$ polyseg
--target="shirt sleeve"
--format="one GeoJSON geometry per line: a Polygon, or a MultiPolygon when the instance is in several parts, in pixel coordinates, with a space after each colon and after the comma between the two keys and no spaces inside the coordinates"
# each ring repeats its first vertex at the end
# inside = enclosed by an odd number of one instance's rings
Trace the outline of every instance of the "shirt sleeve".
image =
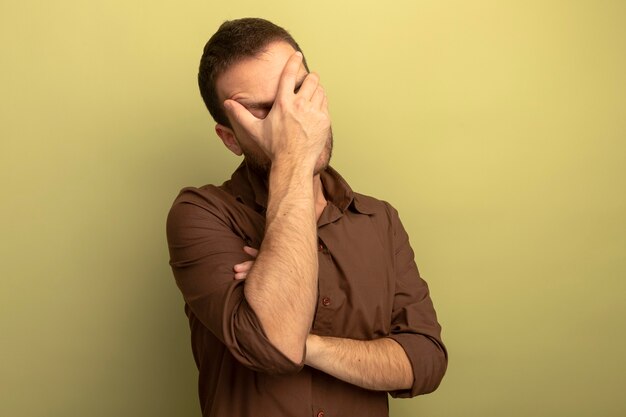
{"type": "Polygon", "coordinates": [[[441,327],[438,322],[427,284],[420,276],[417,266],[414,260],[414,253],[410,245],[408,236],[400,221],[397,211],[389,206],[391,225],[393,235],[395,251],[396,289],[394,299],[390,337],[402,346],[406,353],[412,366],[414,381],[411,389],[389,392],[392,397],[406,398],[428,393],[434,391],[439,385],[446,371],[448,358],[447,351],[441,339],[441,327]]]}
{"type": "Polygon", "coordinates": [[[285,356],[269,341],[258,318],[244,296],[245,280],[234,280],[233,265],[252,259],[243,250],[246,241],[235,230],[225,211],[224,204],[215,196],[193,189],[185,189],[179,196],[170,210],[167,221],[167,235],[170,254],[170,263],[178,287],[191,311],[205,327],[209,329],[227,348],[234,357],[245,366],[255,371],[273,374],[296,373],[303,367],[303,363],[295,363],[285,356]]]}

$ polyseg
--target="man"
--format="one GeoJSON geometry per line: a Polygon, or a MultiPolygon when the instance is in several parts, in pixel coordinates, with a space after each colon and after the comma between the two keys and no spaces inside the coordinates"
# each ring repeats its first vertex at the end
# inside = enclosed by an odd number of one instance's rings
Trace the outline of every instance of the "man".
{"type": "Polygon", "coordinates": [[[228,149],[245,159],[224,185],[183,189],[170,210],[167,227],[172,269],[185,301],[191,329],[193,354],[199,370],[199,393],[203,416],[388,416],[387,392],[399,397],[408,397],[433,391],[439,384],[447,366],[447,356],[426,283],[420,278],[409,243],[396,211],[387,203],[353,192],[341,176],[328,165],[333,145],[327,100],[318,75],[309,71],[297,42],[283,29],[263,19],[242,19],[224,23],[206,44],[199,71],[199,85],[205,103],[217,123],[215,131],[228,149]]]}

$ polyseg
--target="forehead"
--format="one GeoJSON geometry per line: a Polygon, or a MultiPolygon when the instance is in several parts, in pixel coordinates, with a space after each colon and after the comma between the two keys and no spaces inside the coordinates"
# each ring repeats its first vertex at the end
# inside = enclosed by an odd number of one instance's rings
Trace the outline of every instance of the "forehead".
{"type": "MultiPolygon", "coordinates": [[[[216,79],[216,88],[220,102],[228,98],[240,101],[270,102],[274,100],[277,91],[280,78],[284,67],[289,58],[295,53],[295,49],[287,43],[282,41],[269,44],[264,50],[255,56],[245,58],[235,63],[216,79]]],[[[307,72],[302,64],[299,76],[307,72]]]]}

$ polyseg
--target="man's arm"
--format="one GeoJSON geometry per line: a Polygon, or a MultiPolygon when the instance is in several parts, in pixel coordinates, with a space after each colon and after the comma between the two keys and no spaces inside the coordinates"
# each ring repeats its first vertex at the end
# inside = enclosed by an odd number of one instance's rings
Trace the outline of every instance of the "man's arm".
{"type": "Polygon", "coordinates": [[[269,194],[266,218],[266,231],[257,259],[247,276],[244,290],[246,299],[259,319],[268,338],[276,348],[296,364],[303,361],[306,339],[310,330],[316,303],[318,266],[316,245],[317,235],[313,183],[314,169],[325,142],[330,125],[325,96],[318,83],[318,77],[312,73],[308,75],[297,93],[295,93],[296,78],[303,57],[297,52],[288,61],[283,72],[274,106],[265,119],[257,119],[236,101],[226,100],[224,104],[228,115],[249,134],[272,160],[269,182],[269,194]]]}
{"type": "Polygon", "coordinates": [[[388,223],[381,225],[391,232],[389,244],[393,247],[395,278],[395,291],[391,319],[390,333],[384,338],[365,341],[311,336],[307,343],[307,356],[305,363],[343,380],[370,389],[390,391],[391,396],[408,397],[433,392],[439,385],[447,367],[447,353],[440,336],[441,328],[438,322],[426,282],[421,278],[414,260],[414,253],[409,243],[408,235],[402,225],[396,210],[386,203],[388,223]]]}
{"type": "MultiPolygon", "coordinates": [[[[413,376],[411,364],[403,348],[396,342],[389,338],[384,338],[366,341],[332,337],[325,337],[309,334],[306,341],[306,353],[305,364],[320,370],[339,379],[370,390],[392,391],[409,389],[413,382],[413,376]]],[[[247,261],[234,266],[235,279],[246,279],[255,261],[247,261]]],[[[258,251],[249,247],[244,247],[244,251],[254,257],[258,256],[258,251]]]]}
{"type": "Polygon", "coordinates": [[[401,346],[392,339],[384,338],[367,341],[309,335],[306,346],[307,350],[305,364],[320,370],[339,379],[364,388],[372,390],[391,391],[409,389],[413,383],[413,375],[411,365],[405,352],[401,346]]]}
{"type": "Polygon", "coordinates": [[[269,340],[293,362],[300,363],[303,358],[306,337],[311,327],[316,300],[318,267],[316,241],[315,215],[313,201],[312,173],[303,173],[301,169],[290,164],[280,165],[275,164],[271,169],[265,238],[260,248],[256,263],[249,273],[244,289],[245,297],[261,322],[269,340]]]}
{"type": "MultiPolygon", "coordinates": [[[[318,369],[345,381],[367,389],[391,391],[392,396],[408,397],[431,392],[437,388],[445,372],[447,364],[447,353],[440,337],[440,329],[426,283],[421,278],[414,261],[414,254],[409,244],[408,237],[394,209],[389,206],[396,261],[396,292],[391,323],[392,331],[388,337],[372,340],[360,340],[312,335],[307,338],[305,364],[318,369]]],[[[236,279],[245,279],[254,261],[248,261],[234,266],[236,279]]],[[[255,251],[247,247],[246,252],[255,257],[255,251]]]]}

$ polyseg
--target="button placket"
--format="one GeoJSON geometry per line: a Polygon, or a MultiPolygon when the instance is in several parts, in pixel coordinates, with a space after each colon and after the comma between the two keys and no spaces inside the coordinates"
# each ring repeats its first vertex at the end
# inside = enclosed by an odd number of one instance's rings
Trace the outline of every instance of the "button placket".
{"type": "MultiPolygon", "coordinates": [[[[334,298],[336,289],[334,285],[336,270],[333,264],[333,260],[328,247],[320,235],[318,235],[318,255],[319,267],[318,294],[317,305],[313,327],[318,335],[330,335],[332,332],[334,316],[333,311],[335,307],[336,300],[334,298]]],[[[322,235],[324,231],[320,231],[322,235]]],[[[312,415],[315,416],[314,412],[312,415]]]]}

